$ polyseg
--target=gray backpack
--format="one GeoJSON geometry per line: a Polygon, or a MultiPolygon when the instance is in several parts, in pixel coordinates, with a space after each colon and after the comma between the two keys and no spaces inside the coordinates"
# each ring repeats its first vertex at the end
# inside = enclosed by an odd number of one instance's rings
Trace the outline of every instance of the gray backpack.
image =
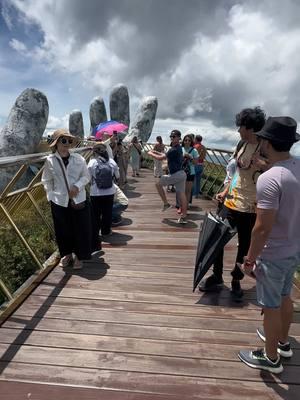
{"type": "Polygon", "coordinates": [[[99,189],[107,189],[112,187],[113,185],[113,172],[112,167],[109,163],[109,161],[102,161],[102,159],[97,159],[97,164],[95,170],[95,174],[94,181],[99,189]]]}

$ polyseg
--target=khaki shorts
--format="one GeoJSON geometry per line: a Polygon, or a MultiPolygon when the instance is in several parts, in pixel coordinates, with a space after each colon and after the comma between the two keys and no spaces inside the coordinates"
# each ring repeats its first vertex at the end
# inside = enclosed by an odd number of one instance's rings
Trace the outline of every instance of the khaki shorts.
{"type": "Polygon", "coordinates": [[[180,170],[173,174],[163,175],[161,177],[159,181],[162,186],[174,185],[176,192],[185,192],[186,173],[182,170],[180,170]]]}

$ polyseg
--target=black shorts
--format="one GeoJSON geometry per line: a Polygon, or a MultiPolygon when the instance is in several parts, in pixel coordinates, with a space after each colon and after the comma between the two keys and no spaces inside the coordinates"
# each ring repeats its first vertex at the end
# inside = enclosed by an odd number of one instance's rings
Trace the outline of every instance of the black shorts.
{"type": "Polygon", "coordinates": [[[187,178],[186,181],[189,182],[193,182],[195,177],[195,175],[193,175],[187,174],[187,178]]]}

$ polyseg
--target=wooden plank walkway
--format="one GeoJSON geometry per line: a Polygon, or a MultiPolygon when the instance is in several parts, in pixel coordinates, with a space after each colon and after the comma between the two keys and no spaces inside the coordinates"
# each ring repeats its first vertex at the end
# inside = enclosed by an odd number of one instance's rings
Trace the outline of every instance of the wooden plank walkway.
{"type": "MultiPolygon", "coordinates": [[[[190,223],[185,226],[177,226],[175,209],[162,213],[160,201],[154,187],[154,179],[150,171],[143,170],[140,178],[130,179],[130,205],[125,214],[125,225],[117,228],[110,240],[103,247],[104,253],[85,265],[82,271],[55,269],[14,314],[0,327],[0,387],[1,399],[10,400],[29,399],[33,400],[42,399],[160,400],[165,399],[184,400],[193,398],[204,399],[300,399],[300,314],[295,311],[295,321],[291,330],[294,355],[292,359],[284,362],[284,371],[279,377],[245,367],[237,358],[238,349],[262,345],[254,331],[261,323],[260,311],[255,301],[254,283],[250,278],[244,280],[245,298],[242,304],[232,302],[229,291],[230,271],[236,252],[236,244],[233,240],[226,248],[225,275],[226,288],[219,294],[202,294],[191,290],[196,246],[199,228],[204,211],[214,207],[213,202],[197,199],[189,214],[190,223]]],[[[294,297],[299,301],[299,290],[294,288],[294,297]]],[[[174,203],[174,194],[170,194],[170,200],[174,203]]]]}

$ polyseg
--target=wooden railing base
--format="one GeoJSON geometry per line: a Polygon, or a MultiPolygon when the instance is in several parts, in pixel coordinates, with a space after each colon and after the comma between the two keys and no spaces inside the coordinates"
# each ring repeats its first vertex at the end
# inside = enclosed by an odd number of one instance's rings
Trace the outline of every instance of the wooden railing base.
{"type": "Polygon", "coordinates": [[[0,327],[15,311],[26,299],[39,285],[48,275],[56,266],[59,262],[60,258],[57,252],[54,252],[45,262],[43,265],[43,271],[39,270],[33,275],[25,281],[23,285],[15,292],[12,299],[2,305],[0,309],[0,327]]]}

